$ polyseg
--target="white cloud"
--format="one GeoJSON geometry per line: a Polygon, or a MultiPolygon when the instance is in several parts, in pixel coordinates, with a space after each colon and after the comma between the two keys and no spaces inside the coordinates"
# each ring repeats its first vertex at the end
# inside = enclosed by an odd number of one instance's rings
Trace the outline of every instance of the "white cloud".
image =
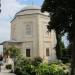
{"type": "MultiPolygon", "coordinates": [[[[17,1],[19,0],[1,0],[1,7],[0,20],[0,42],[4,41],[5,40],[9,40],[10,38],[10,22],[14,16],[15,14],[16,13],[22,8],[26,6],[27,5],[22,5],[17,1]]],[[[0,47],[0,49],[1,49],[1,48],[0,47]]]]}
{"type": "Polygon", "coordinates": [[[19,4],[19,2],[15,0],[1,0],[1,6],[2,4],[1,8],[2,10],[0,18],[2,15],[4,19],[5,18],[7,18],[5,17],[9,18],[13,17],[15,13],[21,9],[21,8],[25,6],[26,5],[23,5],[19,4]]]}

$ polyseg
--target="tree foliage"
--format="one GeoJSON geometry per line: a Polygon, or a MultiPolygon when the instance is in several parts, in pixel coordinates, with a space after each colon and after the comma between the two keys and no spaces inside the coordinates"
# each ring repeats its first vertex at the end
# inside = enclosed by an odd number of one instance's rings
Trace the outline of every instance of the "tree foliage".
{"type": "Polygon", "coordinates": [[[6,49],[5,53],[6,55],[12,57],[10,58],[15,58],[21,55],[21,50],[20,49],[13,46],[14,47],[11,47],[7,49],[6,49]]]}
{"type": "Polygon", "coordinates": [[[56,33],[57,41],[56,50],[60,49],[59,43],[60,41],[60,36],[64,33],[68,33],[68,39],[71,47],[72,53],[72,63],[71,68],[72,66],[71,75],[75,75],[74,74],[75,69],[74,71],[75,67],[75,49],[74,51],[75,47],[75,0],[58,0],[60,1],[56,0],[45,0],[42,6],[42,12],[46,11],[49,12],[51,19],[50,17],[51,21],[49,23],[48,27],[49,31],[52,29],[54,29],[56,33]]]}

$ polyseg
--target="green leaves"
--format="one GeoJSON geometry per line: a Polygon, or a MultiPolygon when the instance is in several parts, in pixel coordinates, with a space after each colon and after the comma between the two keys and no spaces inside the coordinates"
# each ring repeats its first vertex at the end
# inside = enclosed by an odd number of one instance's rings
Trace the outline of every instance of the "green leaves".
{"type": "MultiPolygon", "coordinates": [[[[38,65],[35,65],[32,63],[34,61],[29,59],[22,58],[19,60],[16,61],[16,65],[15,65],[15,73],[16,73],[16,75],[66,75],[68,72],[65,73],[65,70],[68,70],[67,67],[63,64],[62,63],[51,63],[51,64],[48,64],[48,63],[42,63],[41,61],[38,65]]],[[[36,60],[36,58],[33,59],[36,60]]],[[[38,59],[39,61],[40,59],[38,59]]],[[[34,63],[36,63],[36,61],[34,63]]],[[[38,57],[39,58],[39,57],[38,57]]],[[[38,61],[37,61],[38,62],[38,61]]],[[[69,67],[68,68],[69,68],[69,67]]]]}
{"type": "MultiPolygon", "coordinates": [[[[50,20],[51,19],[49,23],[49,24],[48,28],[50,32],[52,28],[53,29],[56,31],[57,39],[56,51],[58,51],[58,48],[60,51],[60,47],[59,42],[60,42],[58,38],[60,38],[59,35],[62,37],[61,34],[68,33],[68,39],[71,47],[72,53],[72,66],[71,75],[74,75],[75,74],[74,70],[75,72],[74,68],[75,70],[75,0],[44,0],[44,3],[43,3],[41,11],[44,12],[45,11],[49,12],[50,16],[50,20]]],[[[58,53],[57,56],[58,58],[58,53]]]]}
{"type": "Polygon", "coordinates": [[[34,66],[38,66],[39,64],[43,62],[43,59],[39,57],[37,57],[33,59],[32,63],[34,66]]]}
{"type": "Polygon", "coordinates": [[[74,34],[75,30],[75,25],[74,27],[75,24],[72,24],[75,22],[75,18],[73,15],[75,14],[73,11],[75,11],[75,9],[72,8],[73,4],[75,7],[75,3],[74,5],[75,1],[74,0],[70,1],[72,0],[58,0],[60,1],[56,0],[44,0],[44,2],[41,9],[42,12],[47,11],[49,13],[50,19],[50,20],[47,26],[48,30],[51,31],[52,29],[55,30],[57,42],[55,49],[56,49],[56,54],[58,59],[61,59],[60,56],[61,58],[60,54],[61,56],[60,51],[61,53],[60,43],[62,39],[61,39],[64,34],[67,33],[68,33],[68,39],[70,42],[71,43],[72,43],[74,38],[72,37],[75,37],[75,32],[74,34]],[[73,18],[73,16],[74,17],[74,21],[73,18]]]}
{"type": "Polygon", "coordinates": [[[15,58],[19,56],[20,56],[21,52],[21,50],[13,46],[14,47],[11,47],[5,51],[5,54],[9,55],[11,58],[15,58]]]}

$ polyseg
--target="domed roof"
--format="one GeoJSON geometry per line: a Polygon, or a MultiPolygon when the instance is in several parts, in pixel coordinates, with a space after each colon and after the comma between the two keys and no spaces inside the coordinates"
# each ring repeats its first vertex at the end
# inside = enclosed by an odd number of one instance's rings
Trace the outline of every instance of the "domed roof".
{"type": "Polygon", "coordinates": [[[33,9],[37,10],[40,10],[41,8],[41,7],[33,5],[29,5],[31,6],[27,6],[22,9],[21,10],[21,11],[28,10],[33,10],[31,9],[35,10],[33,9]]]}
{"type": "Polygon", "coordinates": [[[41,7],[33,5],[29,5],[31,6],[27,6],[22,9],[17,13],[15,14],[17,15],[21,15],[32,14],[39,13],[37,14],[49,15],[46,13],[41,13],[41,7]]]}
{"type": "MultiPolygon", "coordinates": [[[[15,17],[17,16],[26,15],[35,14],[39,14],[47,16],[49,16],[49,13],[46,12],[42,13],[41,11],[41,7],[32,5],[28,6],[25,7],[15,14],[15,17]]],[[[14,18],[11,22],[15,19],[15,18],[14,18]]]]}

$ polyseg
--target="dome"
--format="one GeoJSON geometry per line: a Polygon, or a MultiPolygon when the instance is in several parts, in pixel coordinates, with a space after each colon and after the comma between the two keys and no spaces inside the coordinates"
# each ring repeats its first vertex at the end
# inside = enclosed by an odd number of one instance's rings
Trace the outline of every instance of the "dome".
{"type": "Polygon", "coordinates": [[[31,6],[27,6],[22,9],[17,13],[15,14],[17,15],[21,15],[32,14],[39,13],[37,14],[49,15],[46,13],[41,13],[41,7],[33,5],[29,5],[31,6]]]}
{"type": "Polygon", "coordinates": [[[29,6],[27,6],[20,10],[22,11],[29,10],[33,10],[31,9],[36,10],[40,10],[42,8],[37,6],[31,5],[29,6]]]}

